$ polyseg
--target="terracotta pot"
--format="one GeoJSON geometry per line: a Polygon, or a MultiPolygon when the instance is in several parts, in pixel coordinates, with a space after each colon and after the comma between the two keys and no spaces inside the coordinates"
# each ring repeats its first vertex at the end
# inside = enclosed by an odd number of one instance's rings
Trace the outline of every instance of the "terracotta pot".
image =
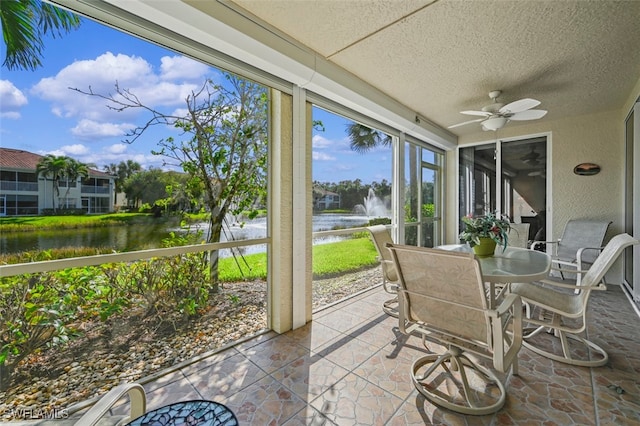
{"type": "Polygon", "coordinates": [[[496,246],[496,242],[490,238],[486,237],[480,237],[480,245],[475,245],[473,248],[474,252],[477,257],[489,257],[493,256],[496,246]]]}

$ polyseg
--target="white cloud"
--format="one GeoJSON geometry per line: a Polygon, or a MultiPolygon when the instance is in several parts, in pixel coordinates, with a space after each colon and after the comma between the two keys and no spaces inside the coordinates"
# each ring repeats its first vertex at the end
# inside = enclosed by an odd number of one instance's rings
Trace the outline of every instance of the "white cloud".
{"type": "Polygon", "coordinates": [[[200,84],[193,84],[189,83],[177,84],[169,82],[157,82],[151,85],[145,82],[138,87],[130,89],[141,101],[149,106],[155,107],[160,106],[167,106],[184,105],[187,97],[200,88],[200,84]]]}
{"type": "Polygon", "coordinates": [[[333,161],[337,159],[335,157],[323,152],[315,151],[316,150],[312,151],[312,159],[315,161],[333,161]]]}
{"type": "Polygon", "coordinates": [[[71,133],[76,137],[83,140],[91,140],[122,136],[126,133],[126,132],[134,127],[132,124],[126,123],[108,123],[104,122],[102,123],[87,119],[84,119],[79,121],[77,125],[71,129],[71,133]]]}
{"type": "Polygon", "coordinates": [[[312,145],[314,149],[318,149],[329,148],[333,146],[335,146],[335,142],[331,140],[327,139],[320,135],[314,135],[312,139],[312,145]]]}
{"type": "Polygon", "coordinates": [[[341,171],[348,171],[355,170],[358,168],[353,165],[354,164],[339,163],[334,165],[334,170],[341,171]]]}
{"type": "Polygon", "coordinates": [[[190,58],[183,56],[166,56],[161,58],[161,64],[160,68],[161,72],[161,78],[164,80],[174,80],[181,79],[192,80],[194,79],[203,80],[200,78],[207,74],[209,67],[190,58]]]}
{"type": "Polygon", "coordinates": [[[131,160],[139,163],[144,169],[155,168],[163,168],[163,158],[155,155],[132,152],[129,151],[130,146],[125,144],[115,144],[98,149],[93,149],[81,144],[76,144],[59,147],[61,148],[51,151],[40,151],[39,153],[43,155],[50,154],[58,156],[69,156],[83,163],[95,165],[95,170],[103,170],[104,166],[114,163],[117,164],[123,161],[131,160]]]}
{"type": "Polygon", "coordinates": [[[17,120],[21,118],[21,116],[20,112],[15,111],[11,111],[5,112],[4,110],[0,112],[0,118],[10,119],[15,120],[17,120]]]}
{"type": "Polygon", "coordinates": [[[73,157],[86,154],[89,153],[89,149],[85,146],[81,144],[75,144],[73,145],[66,145],[59,148],[60,151],[64,152],[64,155],[72,156],[73,157]]]}
{"type": "Polygon", "coordinates": [[[125,153],[127,150],[128,146],[127,144],[117,143],[119,144],[114,144],[105,148],[106,152],[116,155],[125,153]]]}
{"type": "Polygon", "coordinates": [[[20,119],[20,108],[28,103],[26,96],[9,80],[0,80],[0,102],[1,108],[0,113],[0,117],[10,119],[20,119]]]}
{"type": "Polygon", "coordinates": [[[177,108],[171,112],[170,115],[178,117],[183,117],[185,118],[189,116],[189,110],[186,108],[177,108]]]}
{"type": "Polygon", "coordinates": [[[200,83],[164,81],[164,72],[176,79],[180,75],[171,69],[183,67],[183,75],[192,78],[205,73],[206,69],[201,63],[199,67],[194,66],[191,60],[181,60],[179,56],[171,59],[165,64],[161,65],[162,70],[160,74],[154,73],[153,67],[144,58],[107,52],[94,59],[76,61],[59,71],[55,76],[42,79],[31,89],[34,95],[51,102],[51,112],[60,117],[86,119],[101,122],[133,121],[139,114],[145,112],[140,108],[131,108],[118,111],[106,107],[110,104],[106,99],[72,90],[72,88],[105,96],[114,96],[117,100],[116,83],[121,91],[131,93],[145,105],[153,108],[183,105],[187,96],[199,88],[200,83]]]}

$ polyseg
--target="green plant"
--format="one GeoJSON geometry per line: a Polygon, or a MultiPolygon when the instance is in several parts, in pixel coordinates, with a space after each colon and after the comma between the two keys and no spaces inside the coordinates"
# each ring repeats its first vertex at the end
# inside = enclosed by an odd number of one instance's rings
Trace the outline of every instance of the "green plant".
{"type": "Polygon", "coordinates": [[[14,371],[23,359],[45,346],[63,344],[68,341],[73,330],[69,325],[77,318],[78,306],[77,301],[66,297],[66,289],[58,283],[53,274],[32,274],[28,279],[25,275],[0,279],[0,390],[5,390],[9,387],[14,371]]]}
{"type": "Polygon", "coordinates": [[[471,247],[480,244],[480,238],[489,238],[494,241],[500,246],[506,249],[508,242],[508,237],[507,233],[511,229],[509,220],[503,216],[499,216],[493,213],[488,213],[487,215],[475,217],[469,216],[463,216],[462,221],[465,225],[464,231],[460,233],[459,238],[463,241],[468,242],[471,247]]]}
{"type": "Polygon", "coordinates": [[[375,218],[369,220],[368,226],[372,226],[380,224],[386,225],[391,224],[391,219],[389,218],[375,218]]]}

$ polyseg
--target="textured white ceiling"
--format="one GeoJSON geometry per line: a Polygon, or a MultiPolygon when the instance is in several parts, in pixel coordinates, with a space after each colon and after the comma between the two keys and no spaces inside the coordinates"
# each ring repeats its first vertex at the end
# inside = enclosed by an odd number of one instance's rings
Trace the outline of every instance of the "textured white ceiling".
{"type": "MultiPolygon", "coordinates": [[[[640,77],[640,1],[506,0],[465,1],[453,0],[233,0],[236,4],[280,32],[313,50],[326,59],[358,76],[421,115],[443,127],[475,118],[460,114],[460,110],[479,109],[490,102],[488,91],[503,90],[500,100],[505,103],[525,97],[537,98],[549,112],[542,121],[621,108],[640,77]]],[[[459,135],[478,131],[478,123],[450,130],[459,135]]]]}

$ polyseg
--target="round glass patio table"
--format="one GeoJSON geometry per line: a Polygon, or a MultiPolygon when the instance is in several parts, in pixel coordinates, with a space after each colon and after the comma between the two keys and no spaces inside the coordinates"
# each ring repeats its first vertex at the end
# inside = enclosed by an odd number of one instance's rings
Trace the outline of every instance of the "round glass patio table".
{"type": "MultiPolygon", "coordinates": [[[[494,255],[490,257],[477,258],[479,262],[484,280],[490,285],[490,307],[494,308],[496,298],[501,295],[501,291],[496,294],[496,284],[506,284],[516,282],[531,282],[541,280],[547,278],[551,267],[551,256],[543,252],[521,248],[513,247],[508,247],[503,251],[502,247],[496,247],[494,255]]],[[[472,248],[467,244],[454,244],[452,245],[443,245],[435,248],[446,250],[473,253],[472,248]]]]}
{"type": "Polygon", "coordinates": [[[184,401],[164,406],[150,411],[128,423],[127,426],[222,426],[237,426],[238,422],[236,417],[232,411],[224,405],[216,402],[203,400],[194,400],[190,401],[184,401]]]}

